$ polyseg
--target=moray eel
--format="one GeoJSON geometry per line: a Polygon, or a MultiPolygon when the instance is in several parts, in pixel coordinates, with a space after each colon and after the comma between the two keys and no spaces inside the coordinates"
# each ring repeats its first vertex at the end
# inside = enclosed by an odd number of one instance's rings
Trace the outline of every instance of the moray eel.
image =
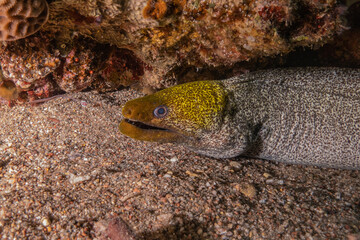
{"type": "Polygon", "coordinates": [[[325,167],[353,169],[360,169],[360,69],[322,68],[290,68],[258,71],[224,80],[202,81],[186,83],[169,88],[150,95],[129,101],[124,106],[122,111],[124,119],[120,124],[120,132],[134,139],[164,143],[176,143],[181,144],[200,154],[217,158],[229,158],[239,156],[245,156],[294,164],[315,165],[325,167]]]}

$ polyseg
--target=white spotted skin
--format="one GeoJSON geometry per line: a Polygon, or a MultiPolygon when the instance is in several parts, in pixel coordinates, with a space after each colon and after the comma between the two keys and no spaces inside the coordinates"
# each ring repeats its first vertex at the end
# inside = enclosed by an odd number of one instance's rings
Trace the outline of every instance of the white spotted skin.
{"type": "Polygon", "coordinates": [[[324,167],[354,169],[360,169],[360,69],[320,68],[292,68],[288,69],[276,69],[255,72],[221,81],[228,94],[228,106],[224,115],[221,129],[205,133],[190,145],[186,143],[184,144],[198,153],[217,158],[235,157],[240,155],[278,161],[291,164],[315,165],[324,167]]]}

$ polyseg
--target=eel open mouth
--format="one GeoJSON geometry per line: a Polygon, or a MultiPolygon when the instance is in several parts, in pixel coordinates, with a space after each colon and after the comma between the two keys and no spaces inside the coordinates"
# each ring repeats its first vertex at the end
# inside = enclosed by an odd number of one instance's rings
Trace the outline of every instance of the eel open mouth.
{"type": "Polygon", "coordinates": [[[120,132],[134,139],[146,141],[159,142],[163,143],[174,142],[178,142],[183,140],[183,136],[177,132],[169,129],[163,128],[158,127],[146,124],[142,122],[125,118],[121,122],[119,126],[120,132]]]}
{"type": "Polygon", "coordinates": [[[168,129],[156,127],[154,126],[148,125],[139,121],[136,121],[128,119],[124,119],[124,121],[138,128],[146,130],[156,130],[165,131],[169,131],[168,129]]]}

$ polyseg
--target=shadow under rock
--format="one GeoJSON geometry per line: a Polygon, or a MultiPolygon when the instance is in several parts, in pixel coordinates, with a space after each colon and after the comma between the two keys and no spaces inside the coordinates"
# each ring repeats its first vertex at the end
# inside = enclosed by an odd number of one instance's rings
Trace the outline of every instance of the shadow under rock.
{"type": "Polygon", "coordinates": [[[159,229],[155,231],[147,231],[137,234],[137,239],[150,240],[178,240],[187,239],[198,240],[213,239],[208,233],[212,231],[209,228],[208,224],[202,223],[196,220],[189,220],[186,215],[176,215],[170,223],[169,225],[159,229]]]}

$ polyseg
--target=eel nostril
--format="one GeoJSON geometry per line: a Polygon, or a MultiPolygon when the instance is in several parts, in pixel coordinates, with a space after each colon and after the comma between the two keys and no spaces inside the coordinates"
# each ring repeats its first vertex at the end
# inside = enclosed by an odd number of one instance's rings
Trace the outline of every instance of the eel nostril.
{"type": "Polygon", "coordinates": [[[131,115],[132,112],[131,109],[124,109],[123,114],[124,116],[128,116],[131,115]]]}

